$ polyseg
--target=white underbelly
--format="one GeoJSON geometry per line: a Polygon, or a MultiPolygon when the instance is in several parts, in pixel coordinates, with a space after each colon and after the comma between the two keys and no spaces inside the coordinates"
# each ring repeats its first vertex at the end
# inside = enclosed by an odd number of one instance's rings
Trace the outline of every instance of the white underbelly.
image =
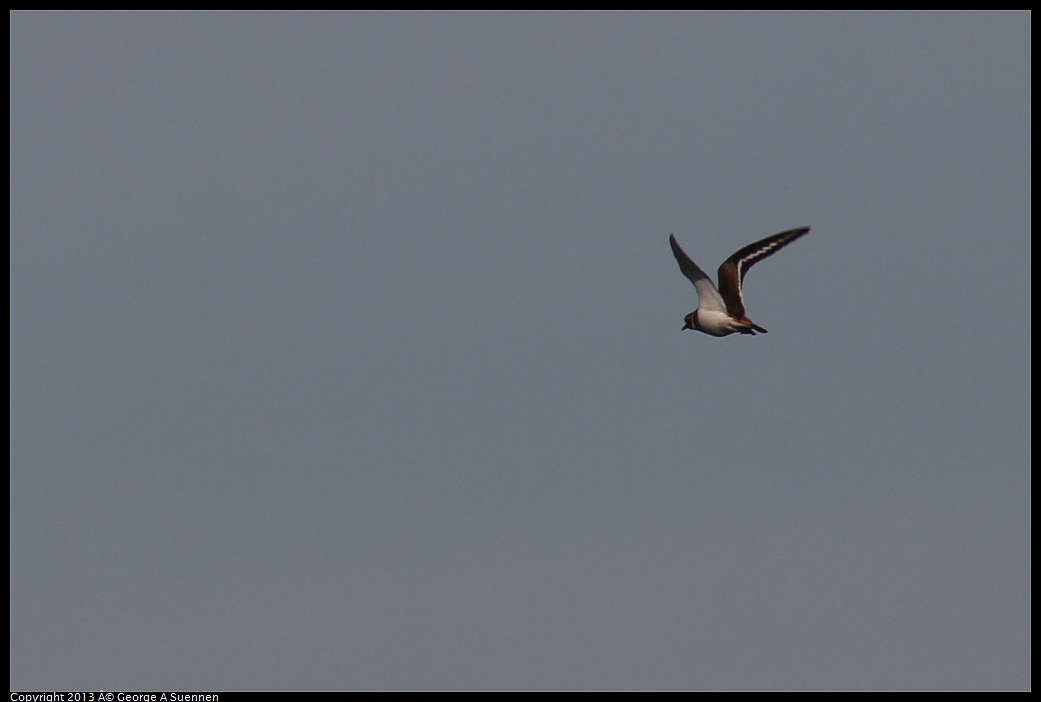
{"type": "Polygon", "coordinates": [[[697,317],[698,323],[701,331],[708,334],[719,337],[726,336],[736,332],[741,327],[734,319],[724,312],[716,310],[699,310],[697,317]]]}

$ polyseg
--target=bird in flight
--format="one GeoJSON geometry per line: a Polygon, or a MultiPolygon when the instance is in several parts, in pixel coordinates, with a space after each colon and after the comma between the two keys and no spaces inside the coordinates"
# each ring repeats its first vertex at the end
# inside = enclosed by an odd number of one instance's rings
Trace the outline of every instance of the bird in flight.
{"type": "Polygon", "coordinates": [[[729,257],[718,269],[719,288],[682,249],[677,242],[674,235],[670,235],[670,244],[681,271],[696,288],[700,305],[692,312],[686,315],[683,330],[697,330],[716,337],[722,337],[737,332],[743,334],[768,333],[765,329],[751,321],[746,315],[742,294],[742,284],[746,272],[751,267],[809,232],[811,227],[800,227],[770,236],[742,248],[729,257]]]}

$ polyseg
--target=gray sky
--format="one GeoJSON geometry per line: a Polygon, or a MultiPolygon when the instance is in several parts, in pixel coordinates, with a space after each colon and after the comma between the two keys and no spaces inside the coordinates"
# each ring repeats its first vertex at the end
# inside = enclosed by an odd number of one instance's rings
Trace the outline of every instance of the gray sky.
{"type": "Polygon", "coordinates": [[[1030,15],[1025,13],[199,14],[14,13],[11,17],[11,689],[730,688],[1028,689],[1030,685],[1030,15]],[[670,232],[707,271],[747,242],[803,224],[813,232],[754,269],[745,281],[749,316],[771,334],[720,339],[679,330],[697,298],[668,250],[670,232]]]}

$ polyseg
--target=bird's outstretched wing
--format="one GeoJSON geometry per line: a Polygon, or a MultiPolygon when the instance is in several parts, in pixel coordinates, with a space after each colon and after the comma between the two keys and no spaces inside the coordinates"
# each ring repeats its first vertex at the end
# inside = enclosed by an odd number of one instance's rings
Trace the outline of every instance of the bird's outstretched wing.
{"type": "Polygon", "coordinates": [[[810,227],[801,227],[770,236],[744,247],[729,257],[718,269],[719,285],[719,293],[725,302],[727,312],[734,317],[742,318],[746,315],[742,293],[742,285],[745,274],[754,264],[770,256],[810,231],[810,227]]]}
{"type": "Polygon", "coordinates": [[[670,235],[670,245],[682,273],[696,288],[699,298],[699,308],[710,310],[715,309],[723,312],[726,308],[722,298],[712,281],[704,272],[681,248],[673,235],[670,235]]]}

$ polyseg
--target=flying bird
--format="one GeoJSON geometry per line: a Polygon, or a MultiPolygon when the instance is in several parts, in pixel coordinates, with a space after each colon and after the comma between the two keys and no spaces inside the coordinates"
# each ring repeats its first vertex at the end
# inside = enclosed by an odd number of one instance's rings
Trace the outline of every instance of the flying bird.
{"type": "Polygon", "coordinates": [[[801,227],[770,236],[742,248],[729,257],[718,269],[719,288],[712,281],[682,249],[677,242],[674,235],[670,235],[670,244],[681,271],[694,285],[698,294],[699,304],[694,311],[686,315],[683,330],[697,330],[716,337],[722,337],[737,332],[743,334],[768,333],[765,329],[751,321],[746,315],[742,294],[742,283],[748,269],[809,232],[811,227],[801,227]]]}

